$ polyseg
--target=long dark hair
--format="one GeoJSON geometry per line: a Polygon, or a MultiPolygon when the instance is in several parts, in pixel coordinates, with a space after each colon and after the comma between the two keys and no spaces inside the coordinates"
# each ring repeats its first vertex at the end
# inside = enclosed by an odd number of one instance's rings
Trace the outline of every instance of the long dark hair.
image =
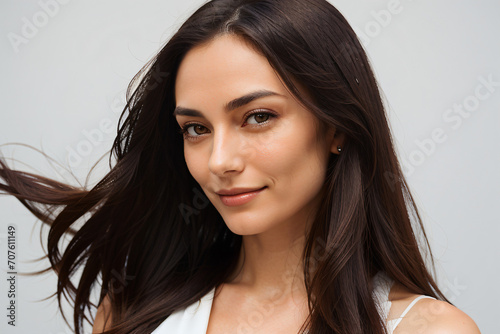
{"type": "Polygon", "coordinates": [[[226,280],[236,267],[243,237],[231,232],[189,172],[183,156],[183,139],[172,113],[175,107],[174,84],[179,64],[190,49],[223,34],[235,34],[249,42],[266,58],[298,100],[319,119],[324,128],[334,128],[346,135],[341,155],[331,155],[320,208],[308,234],[303,256],[305,281],[308,295],[310,315],[303,327],[312,334],[329,333],[385,333],[385,319],[380,319],[371,292],[371,277],[380,270],[415,293],[429,295],[449,302],[440,290],[426,267],[421,253],[428,248],[433,267],[434,262],[419,214],[399,165],[378,87],[366,55],[355,33],[341,13],[325,0],[213,0],[203,5],[188,19],[155,57],[134,77],[127,92],[127,104],[120,118],[117,135],[112,148],[116,161],[107,175],[89,190],[77,188],[37,175],[10,169],[0,158],[1,190],[16,197],[43,222],[50,225],[47,256],[58,275],[57,295],[59,302],[63,295],[74,303],[74,324],[76,333],[81,333],[84,319],[95,305],[90,301],[91,291],[101,282],[99,304],[107,294],[110,300],[113,327],[105,333],[147,333],[153,331],[170,314],[193,303],[226,280]],[[294,82],[298,82],[307,89],[310,99],[301,95],[294,82]],[[69,233],[72,239],[64,249],[60,249],[59,243],[69,233]],[[83,270],[77,284],[70,280],[81,266],[83,270]],[[422,232],[425,248],[419,247],[417,228],[422,232]],[[73,225],[82,219],[85,223],[78,229],[73,225]]]}

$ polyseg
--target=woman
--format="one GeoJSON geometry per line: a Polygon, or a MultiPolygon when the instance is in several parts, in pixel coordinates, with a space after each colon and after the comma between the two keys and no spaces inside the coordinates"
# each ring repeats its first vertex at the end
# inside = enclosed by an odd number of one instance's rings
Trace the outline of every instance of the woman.
{"type": "Polygon", "coordinates": [[[19,198],[36,216],[51,226],[48,241],[48,257],[59,278],[57,295],[73,298],[75,333],[81,333],[83,322],[91,308],[90,294],[95,283],[101,283],[99,306],[93,326],[95,333],[299,333],[384,333],[387,324],[388,332],[403,333],[479,333],[474,321],[447,301],[425,266],[412,226],[412,216],[423,232],[421,220],[398,164],[379,91],[365,53],[349,24],[335,8],[324,0],[217,0],[208,2],[193,14],[130,86],[130,92],[113,148],[117,161],[108,174],[91,190],[77,189],[39,176],[12,170],[1,161],[2,190],[19,198]],[[67,233],[73,234],[70,244],[62,251],[57,245],[67,233]],[[84,267],[77,287],[69,281],[80,266],[84,267]],[[86,223],[76,231],[71,225],[82,218],[86,223]]]}

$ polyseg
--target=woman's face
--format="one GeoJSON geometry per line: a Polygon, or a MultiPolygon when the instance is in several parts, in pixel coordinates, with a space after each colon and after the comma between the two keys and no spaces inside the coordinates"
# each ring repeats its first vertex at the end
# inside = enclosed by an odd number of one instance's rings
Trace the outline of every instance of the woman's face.
{"type": "Polygon", "coordinates": [[[305,109],[293,98],[265,58],[254,50],[240,38],[233,35],[224,35],[203,46],[199,46],[189,51],[180,65],[175,84],[176,109],[175,116],[179,125],[186,129],[184,140],[184,154],[189,171],[202,188],[208,198],[218,211],[231,231],[240,235],[250,235],[262,233],[269,230],[281,231],[284,226],[303,230],[307,215],[313,212],[320,199],[318,195],[325,179],[327,163],[332,147],[333,136],[316,133],[317,118],[305,109]],[[237,196],[219,196],[220,191],[246,187],[235,192],[264,189],[260,191],[237,196]]]}

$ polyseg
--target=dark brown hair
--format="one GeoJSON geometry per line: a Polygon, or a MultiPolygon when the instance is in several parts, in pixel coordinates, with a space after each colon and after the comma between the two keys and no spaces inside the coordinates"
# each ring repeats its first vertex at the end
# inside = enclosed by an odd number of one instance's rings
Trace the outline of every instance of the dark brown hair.
{"type": "Polygon", "coordinates": [[[174,84],[179,64],[189,50],[222,34],[235,34],[247,41],[266,57],[292,93],[318,118],[324,129],[333,128],[345,134],[345,144],[340,155],[331,155],[322,194],[323,200],[308,235],[303,255],[305,279],[309,302],[310,315],[305,324],[311,334],[329,333],[385,333],[385,319],[380,319],[371,292],[371,278],[379,269],[415,293],[429,295],[449,302],[439,289],[425,265],[415,230],[420,230],[430,255],[430,248],[419,214],[399,165],[378,87],[366,55],[355,33],[341,13],[325,0],[214,0],[203,5],[180,28],[156,56],[134,77],[127,92],[127,104],[120,118],[117,136],[111,149],[116,161],[107,175],[91,189],[80,189],[37,175],[10,169],[0,158],[1,191],[16,197],[43,222],[50,225],[47,256],[58,275],[57,295],[59,302],[63,295],[74,304],[75,333],[82,333],[83,320],[95,305],[90,300],[91,291],[100,283],[100,303],[107,294],[111,302],[113,328],[105,333],[149,333],[174,311],[192,304],[227,279],[236,268],[242,237],[231,232],[187,169],[183,153],[183,139],[172,113],[175,107],[174,84]],[[294,82],[306,87],[311,99],[302,97],[294,82]],[[58,244],[67,233],[71,235],[71,241],[63,250],[58,244]],[[76,285],[71,279],[82,266],[83,271],[76,285]],[[78,220],[85,220],[80,229],[72,227],[78,220]]]}

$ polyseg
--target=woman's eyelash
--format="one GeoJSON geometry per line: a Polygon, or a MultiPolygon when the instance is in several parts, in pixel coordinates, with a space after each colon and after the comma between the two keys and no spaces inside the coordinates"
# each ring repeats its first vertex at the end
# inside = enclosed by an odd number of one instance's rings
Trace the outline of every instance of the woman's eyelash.
{"type": "MultiPolygon", "coordinates": [[[[268,110],[258,109],[246,114],[245,117],[245,123],[251,116],[258,115],[266,115],[270,117],[265,121],[260,123],[254,124],[250,124],[253,126],[257,126],[258,127],[268,123],[270,119],[278,116],[277,114],[268,110]]],[[[178,131],[186,137],[189,138],[194,138],[199,137],[202,135],[193,136],[188,133],[188,129],[193,126],[199,126],[204,127],[203,125],[196,123],[187,123],[182,126],[181,127],[178,131]]]]}

